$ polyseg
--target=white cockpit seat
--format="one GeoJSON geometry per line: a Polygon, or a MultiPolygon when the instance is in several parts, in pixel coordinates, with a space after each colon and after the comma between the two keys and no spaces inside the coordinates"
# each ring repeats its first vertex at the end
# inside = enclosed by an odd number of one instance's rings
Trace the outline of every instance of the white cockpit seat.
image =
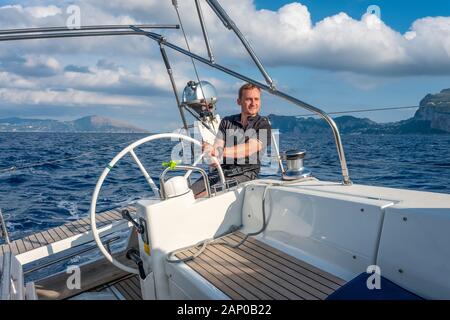
{"type": "MultiPolygon", "coordinates": [[[[346,283],[346,281],[295,258],[254,238],[249,237],[246,242],[237,249],[221,244],[208,246],[200,256],[184,263],[167,263],[166,268],[169,279],[171,294],[173,298],[207,299],[222,299],[245,300],[249,299],[278,300],[304,300],[323,300],[346,283]]],[[[244,234],[237,232],[222,239],[234,245],[243,239],[244,234]]],[[[194,254],[196,249],[192,248],[176,254],[177,258],[182,259],[194,254]]]]}

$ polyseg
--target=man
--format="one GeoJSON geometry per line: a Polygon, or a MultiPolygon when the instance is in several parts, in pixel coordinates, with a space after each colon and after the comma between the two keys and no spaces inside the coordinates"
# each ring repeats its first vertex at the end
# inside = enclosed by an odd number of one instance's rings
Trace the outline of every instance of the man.
{"type": "MultiPolygon", "coordinates": [[[[271,141],[271,127],[267,118],[259,115],[261,107],[261,90],[257,87],[251,84],[245,84],[240,88],[237,103],[241,108],[242,113],[226,117],[221,121],[214,145],[204,143],[203,148],[209,155],[217,157],[221,164],[227,182],[241,183],[256,179],[260,171],[261,162],[260,158],[264,151],[271,141]]],[[[205,193],[203,178],[194,183],[191,187],[197,197],[202,197],[205,193]]],[[[213,186],[221,182],[216,169],[209,176],[210,185],[213,186]]],[[[216,166],[213,162],[212,166],[216,166]]]]}

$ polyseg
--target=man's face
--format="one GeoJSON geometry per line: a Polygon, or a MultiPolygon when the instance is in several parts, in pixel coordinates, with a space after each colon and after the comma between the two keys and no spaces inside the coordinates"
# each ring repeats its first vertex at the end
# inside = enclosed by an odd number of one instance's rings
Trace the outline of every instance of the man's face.
{"type": "Polygon", "coordinates": [[[237,99],[237,104],[241,106],[241,111],[244,115],[249,116],[256,116],[259,112],[261,107],[260,102],[261,104],[261,94],[259,90],[255,88],[254,89],[244,90],[242,93],[242,97],[239,99],[237,99]]]}

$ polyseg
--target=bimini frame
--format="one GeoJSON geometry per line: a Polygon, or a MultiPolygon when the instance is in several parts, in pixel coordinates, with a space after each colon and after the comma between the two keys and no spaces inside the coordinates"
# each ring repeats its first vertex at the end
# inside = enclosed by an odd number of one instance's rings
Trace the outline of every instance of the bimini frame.
{"type": "MultiPolygon", "coordinates": [[[[195,0],[207,48],[209,59],[200,56],[178,46],[170,42],[163,36],[154,32],[146,31],[148,29],[179,29],[180,25],[110,25],[84,26],[77,29],[71,29],[64,27],[34,28],[20,29],[0,30],[0,41],[6,41],[59,38],[111,36],[138,35],[147,37],[155,41],[159,44],[164,62],[168,71],[170,77],[177,101],[184,127],[187,131],[188,126],[181,106],[170,66],[165,51],[165,47],[169,48],[213,68],[245,82],[250,83],[271,94],[286,100],[291,103],[318,115],[326,121],[332,129],[339,157],[344,185],[351,185],[352,183],[350,179],[343,146],[339,131],[336,124],[332,118],[322,110],[285,93],[276,89],[271,78],[265,69],[262,63],[255,53],[250,44],[236,25],[226,12],[216,0],[205,0],[225,26],[227,28],[233,31],[240,40],[265,79],[265,84],[241,74],[219,64],[215,63],[202,14],[198,0],[195,0]]],[[[172,0],[173,5],[177,8],[178,4],[176,0],[172,0]]]]}

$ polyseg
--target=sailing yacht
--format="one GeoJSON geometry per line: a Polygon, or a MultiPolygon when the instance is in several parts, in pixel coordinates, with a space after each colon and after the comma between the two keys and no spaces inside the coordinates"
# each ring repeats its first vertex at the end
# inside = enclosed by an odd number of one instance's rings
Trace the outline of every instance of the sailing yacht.
{"type": "Polygon", "coordinates": [[[254,300],[397,299],[450,299],[450,232],[450,195],[353,184],[350,177],[343,144],[336,123],[325,112],[277,89],[271,77],[241,31],[217,0],[205,0],[225,27],[236,34],[265,80],[264,84],[219,64],[214,59],[202,11],[197,0],[196,4],[208,54],[206,58],[174,44],[153,29],[184,29],[181,20],[179,25],[133,25],[85,26],[75,30],[62,27],[0,30],[0,41],[19,41],[75,37],[138,36],[146,37],[157,45],[171,81],[185,133],[167,133],[148,136],[127,146],[106,165],[93,192],[89,217],[7,243],[0,247],[0,300],[95,299],[135,299],[156,300],[175,299],[254,300]],[[304,152],[294,149],[281,156],[277,144],[273,145],[281,174],[279,179],[260,179],[237,185],[228,185],[219,165],[220,187],[210,186],[205,178],[206,196],[196,199],[189,187],[189,177],[194,172],[206,176],[205,170],[199,165],[205,155],[200,153],[190,164],[168,166],[159,176],[159,186],[134,151],[143,144],[166,139],[179,140],[194,148],[201,148],[201,140],[212,140],[221,117],[214,113],[205,114],[198,108],[198,101],[215,100],[214,92],[205,92],[200,79],[190,85],[190,94],[179,96],[166,50],[174,51],[212,68],[254,85],[268,93],[321,116],[331,126],[342,172],[342,181],[320,181],[306,169],[303,162],[304,152]],[[126,154],[133,158],[157,198],[140,200],[128,206],[100,213],[96,209],[97,200],[106,177],[126,154]],[[201,133],[201,139],[194,139],[190,134],[186,112],[195,118],[194,128],[201,133]],[[33,274],[45,275],[33,278],[33,274]]]}

